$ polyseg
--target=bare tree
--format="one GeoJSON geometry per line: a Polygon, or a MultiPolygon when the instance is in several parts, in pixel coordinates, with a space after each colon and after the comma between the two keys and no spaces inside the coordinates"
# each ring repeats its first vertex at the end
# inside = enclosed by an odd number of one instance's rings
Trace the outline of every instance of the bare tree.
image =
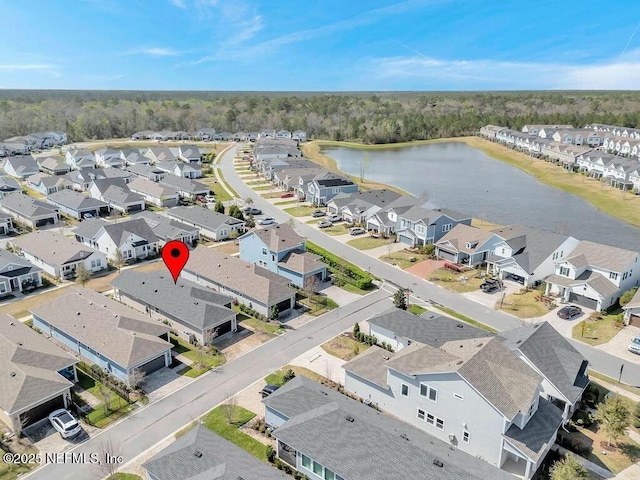
{"type": "Polygon", "coordinates": [[[109,412],[112,395],[112,393],[110,389],[103,385],[100,385],[97,391],[99,397],[102,402],[105,415],[109,412]]]}
{"type": "Polygon", "coordinates": [[[314,294],[318,286],[319,282],[317,275],[313,275],[308,277],[304,281],[304,289],[308,296],[309,302],[310,305],[315,303],[314,298],[314,294]]]}
{"type": "Polygon", "coordinates": [[[76,282],[80,284],[84,287],[87,282],[91,277],[92,273],[90,270],[87,270],[83,262],[80,262],[76,268],[76,274],[75,278],[76,282]]]}
{"type": "Polygon", "coordinates": [[[247,206],[252,205],[254,202],[252,197],[248,196],[244,199],[244,201],[247,206]]]}
{"type": "Polygon", "coordinates": [[[236,397],[228,397],[226,402],[222,405],[228,424],[233,424],[236,414],[238,404],[236,397]]]}
{"type": "Polygon", "coordinates": [[[360,183],[364,182],[365,175],[368,165],[369,167],[370,159],[367,151],[363,155],[362,160],[361,158],[359,166],[360,172],[360,183]]]}
{"type": "Polygon", "coordinates": [[[120,249],[116,249],[112,263],[118,270],[119,274],[121,269],[121,268],[126,262],[126,260],[121,250],[120,249]]]}
{"type": "Polygon", "coordinates": [[[139,368],[136,368],[130,373],[129,378],[129,383],[132,388],[135,389],[139,388],[141,384],[146,376],[146,372],[145,372],[139,368]]]}
{"type": "Polygon", "coordinates": [[[387,257],[390,261],[392,258],[392,247],[395,242],[392,236],[391,236],[387,239],[386,243],[387,251],[387,257]]]}
{"type": "Polygon", "coordinates": [[[115,442],[114,443],[110,436],[108,439],[101,442],[98,448],[98,452],[99,462],[94,465],[96,469],[96,474],[103,478],[105,477],[109,480],[115,478],[119,467],[121,466],[123,458],[123,451],[121,445],[115,442]]]}

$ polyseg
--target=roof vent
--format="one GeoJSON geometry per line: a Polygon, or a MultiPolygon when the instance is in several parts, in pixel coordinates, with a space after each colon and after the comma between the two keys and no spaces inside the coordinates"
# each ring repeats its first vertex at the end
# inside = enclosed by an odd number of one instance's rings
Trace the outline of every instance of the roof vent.
{"type": "Polygon", "coordinates": [[[144,285],[145,283],[145,281],[140,282],[144,285]]]}
{"type": "Polygon", "coordinates": [[[479,348],[483,346],[483,343],[480,343],[476,346],[479,348]]]}
{"type": "Polygon", "coordinates": [[[76,312],[77,316],[81,315],[81,312],[76,312]]]}
{"type": "Polygon", "coordinates": [[[354,421],[354,418],[352,416],[348,415],[347,414],[346,419],[347,421],[351,423],[355,422],[354,421]]]}
{"type": "Polygon", "coordinates": [[[158,290],[156,289],[154,289],[154,293],[158,293],[158,290]]]}
{"type": "Polygon", "coordinates": [[[113,317],[117,318],[118,316],[118,315],[114,313],[113,316],[113,317]]]}
{"type": "Polygon", "coordinates": [[[22,346],[24,344],[21,342],[17,342],[18,347],[19,346],[22,346]]]}
{"type": "Polygon", "coordinates": [[[201,458],[203,454],[199,451],[197,449],[194,453],[194,456],[198,458],[201,458]]]}
{"type": "Polygon", "coordinates": [[[384,355],[383,354],[383,359],[388,361],[389,359],[389,357],[384,355]]]}
{"type": "Polygon", "coordinates": [[[16,373],[12,371],[11,373],[10,371],[10,376],[13,377],[17,376],[16,375],[16,373]]]}
{"type": "Polygon", "coordinates": [[[437,466],[442,468],[444,465],[442,461],[438,459],[434,459],[433,462],[433,464],[437,466]]]}
{"type": "Polygon", "coordinates": [[[409,439],[409,438],[406,434],[402,434],[401,433],[400,438],[404,439],[408,441],[409,439]]]}
{"type": "Polygon", "coordinates": [[[10,326],[15,326],[15,323],[14,322],[10,322],[10,326]]]}
{"type": "Polygon", "coordinates": [[[519,344],[523,341],[521,340],[519,340],[515,343],[518,344],[519,344]]]}
{"type": "Polygon", "coordinates": [[[460,360],[455,364],[460,365],[465,362],[462,360],[460,360]]]}
{"type": "Polygon", "coordinates": [[[459,323],[455,326],[457,326],[457,328],[464,328],[464,325],[463,325],[459,323]]]}

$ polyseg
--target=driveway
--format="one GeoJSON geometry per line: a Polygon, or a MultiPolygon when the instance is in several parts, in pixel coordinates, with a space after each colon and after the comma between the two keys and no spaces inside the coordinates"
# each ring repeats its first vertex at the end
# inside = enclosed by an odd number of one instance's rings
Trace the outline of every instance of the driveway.
{"type": "Polygon", "coordinates": [[[560,305],[543,316],[532,320],[537,321],[546,321],[549,323],[559,332],[565,337],[572,338],[572,328],[589,317],[593,311],[582,306],[583,314],[571,320],[562,319],[557,316],[558,311],[566,305],[560,305]]]}
{"type": "Polygon", "coordinates": [[[627,348],[633,338],[640,334],[640,328],[632,326],[626,326],[608,342],[604,344],[596,346],[596,348],[634,363],[640,364],[640,355],[630,352],[627,348]]]}
{"type": "Polygon", "coordinates": [[[41,453],[60,453],[68,451],[78,445],[85,442],[95,435],[100,429],[81,422],[82,430],[76,437],[69,439],[63,439],[50,423],[48,419],[44,419],[28,427],[24,430],[24,434],[41,453]]]}
{"type": "Polygon", "coordinates": [[[173,392],[194,381],[194,379],[177,373],[177,370],[184,368],[184,364],[173,368],[163,368],[144,378],[142,383],[142,387],[147,394],[150,403],[157,401],[173,392]]]}
{"type": "Polygon", "coordinates": [[[346,362],[325,352],[320,346],[316,346],[289,362],[290,364],[306,368],[341,385],[345,385],[345,372],[342,367],[346,362]]]}
{"type": "Polygon", "coordinates": [[[318,289],[318,293],[323,294],[335,301],[339,306],[345,305],[355,300],[361,296],[347,291],[339,287],[335,286],[328,282],[323,282],[318,289]]]}
{"type": "Polygon", "coordinates": [[[443,267],[445,262],[444,260],[430,260],[432,259],[419,262],[405,269],[405,271],[410,273],[422,279],[426,279],[432,272],[438,269],[443,267]]]}
{"type": "Polygon", "coordinates": [[[471,292],[463,293],[463,296],[491,308],[495,308],[496,303],[500,301],[504,293],[505,296],[519,291],[523,286],[507,282],[503,282],[504,288],[502,291],[495,291],[491,293],[486,293],[479,289],[471,292]]]}

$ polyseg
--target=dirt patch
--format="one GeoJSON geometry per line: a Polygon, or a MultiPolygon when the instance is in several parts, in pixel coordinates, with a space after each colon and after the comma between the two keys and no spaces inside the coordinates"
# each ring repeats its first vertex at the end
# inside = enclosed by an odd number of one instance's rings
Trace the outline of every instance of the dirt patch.
{"type": "Polygon", "coordinates": [[[252,330],[245,328],[240,328],[236,333],[231,335],[227,338],[220,341],[217,345],[220,350],[224,355],[227,361],[231,361],[245,353],[256,348],[273,337],[272,335],[269,335],[259,331],[253,332],[252,330]]]}
{"type": "Polygon", "coordinates": [[[425,260],[409,267],[404,270],[408,272],[425,280],[433,271],[443,268],[445,262],[442,260],[425,260]]]}
{"type": "Polygon", "coordinates": [[[237,254],[239,251],[239,245],[233,242],[226,242],[228,243],[219,244],[215,244],[209,248],[212,248],[229,255],[237,254]]]}

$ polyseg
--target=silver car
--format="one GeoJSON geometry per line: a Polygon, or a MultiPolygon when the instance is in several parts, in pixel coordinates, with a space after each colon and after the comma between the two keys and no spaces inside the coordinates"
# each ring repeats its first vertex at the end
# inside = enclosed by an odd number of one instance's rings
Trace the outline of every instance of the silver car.
{"type": "Polygon", "coordinates": [[[629,344],[628,349],[631,352],[636,354],[640,354],[640,335],[637,335],[636,337],[632,339],[631,343],[629,344]]]}

